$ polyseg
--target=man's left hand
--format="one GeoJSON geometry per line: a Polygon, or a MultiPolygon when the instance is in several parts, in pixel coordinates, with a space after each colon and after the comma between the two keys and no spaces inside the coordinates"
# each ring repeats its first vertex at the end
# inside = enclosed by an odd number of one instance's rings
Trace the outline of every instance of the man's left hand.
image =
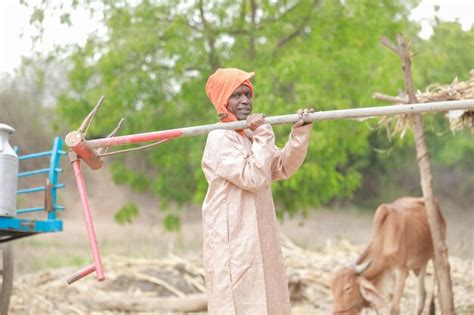
{"type": "Polygon", "coordinates": [[[316,111],[312,108],[306,108],[302,109],[299,109],[296,114],[300,116],[300,119],[292,125],[296,128],[303,126],[304,125],[311,124],[311,122],[310,122],[305,123],[303,119],[311,113],[313,113],[316,111]]]}

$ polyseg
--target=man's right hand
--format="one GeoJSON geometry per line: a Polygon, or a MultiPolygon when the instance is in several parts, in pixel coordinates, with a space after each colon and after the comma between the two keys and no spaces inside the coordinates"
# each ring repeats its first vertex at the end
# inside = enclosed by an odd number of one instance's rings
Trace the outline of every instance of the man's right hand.
{"type": "Polygon", "coordinates": [[[264,120],[265,116],[261,113],[256,113],[248,116],[246,120],[247,122],[248,127],[253,131],[265,123],[264,120]]]}

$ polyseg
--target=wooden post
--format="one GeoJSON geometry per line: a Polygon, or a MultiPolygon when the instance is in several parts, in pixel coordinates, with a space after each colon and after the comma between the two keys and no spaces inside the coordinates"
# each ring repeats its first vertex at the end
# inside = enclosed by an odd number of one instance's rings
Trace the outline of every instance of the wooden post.
{"type": "MultiPolygon", "coordinates": [[[[421,186],[427,211],[429,225],[432,237],[435,257],[434,263],[437,273],[440,296],[441,314],[455,314],[449,264],[448,257],[448,249],[445,243],[445,239],[441,236],[439,217],[437,214],[438,209],[434,201],[434,197],[432,185],[432,175],[428,152],[424,137],[423,125],[420,114],[412,114],[412,120],[415,138],[418,165],[420,170],[421,186]]],[[[415,95],[411,73],[411,63],[410,54],[411,42],[405,43],[403,36],[400,32],[397,36],[397,46],[393,44],[390,40],[384,37],[381,41],[384,45],[400,56],[408,97],[408,103],[412,104],[418,102],[415,95]]]]}

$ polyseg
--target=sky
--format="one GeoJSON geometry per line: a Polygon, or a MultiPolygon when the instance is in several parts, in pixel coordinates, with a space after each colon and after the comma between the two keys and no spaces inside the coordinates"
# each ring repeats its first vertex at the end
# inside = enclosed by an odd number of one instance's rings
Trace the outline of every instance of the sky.
{"type": "MultiPolygon", "coordinates": [[[[20,4],[18,0],[0,0],[0,73],[11,73],[21,64],[22,56],[32,56],[32,43],[31,36],[33,30],[29,23],[31,9],[20,4]]],[[[411,19],[421,22],[422,28],[420,34],[421,38],[428,38],[433,33],[430,24],[436,15],[441,19],[447,21],[459,20],[464,30],[468,30],[474,23],[474,0],[422,0],[419,6],[412,11],[411,19]],[[439,6],[437,14],[434,9],[435,4],[439,6]]],[[[77,44],[82,45],[86,42],[88,35],[97,31],[100,17],[91,18],[88,12],[84,10],[77,10],[71,18],[73,26],[69,27],[51,19],[45,19],[45,33],[41,45],[37,47],[40,51],[46,52],[51,51],[55,44],[77,44]]],[[[30,0],[29,2],[37,2],[40,0],[30,0]]]]}

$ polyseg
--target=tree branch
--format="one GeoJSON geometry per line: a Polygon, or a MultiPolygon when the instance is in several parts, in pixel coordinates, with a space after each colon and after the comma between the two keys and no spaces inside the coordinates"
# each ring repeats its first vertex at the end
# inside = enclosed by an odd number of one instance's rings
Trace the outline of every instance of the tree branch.
{"type": "Polygon", "coordinates": [[[377,92],[376,92],[372,94],[372,98],[376,99],[393,103],[398,104],[404,104],[408,103],[408,99],[399,97],[400,96],[393,96],[377,92]]]}
{"type": "Polygon", "coordinates": [[[276,17],[272,17],[265,19],[264,19],[261,21],[260,21],[259,25],[263,25],[269,23],[273,23],[280,20],[287,15],[294,11],[301,5],[303,1],[298,1],[300,2],[297,2],[292,6],[282,13],[276,17]]]}
{"type": "Polygon", "coordinates": [[[212,69],[216,69],[219,68],[220,64],[219,59],[216,53],[215,44],[215,38],[213,32],[205,18],[203,4],[203,0],[199,0],[199,9],[200,15],[204,28],[205,33],[209,47],[210,50],[208,56],[210,65],[212,69]]]}
{"type": "Polygon", "coordinates": [[[277,43],[275,51],[276,51],[282,47],[302,33],[314,10],[314,9],[318,3],[318,0],[314,0],[310,10],[308,14],[304,17],[298,28],[292,33],[281,39],[277,43]]]}
{"type": "Polygon", "coordinates": [[[397,46],[394,45],[387,37],[383,36],[380,40],[381,43],[388,48],[394,52],[398,55],[399,55],[399,52],[397,46]]]}
{"type": "Polygon", "coordinates": [[[250,0],[251,14],[251,30],[249,34],[249,56],[251,59],[255,58],[256,54],[255,41],[256,21],[256,12],[257,8],[255,0],[250,0]]]}

